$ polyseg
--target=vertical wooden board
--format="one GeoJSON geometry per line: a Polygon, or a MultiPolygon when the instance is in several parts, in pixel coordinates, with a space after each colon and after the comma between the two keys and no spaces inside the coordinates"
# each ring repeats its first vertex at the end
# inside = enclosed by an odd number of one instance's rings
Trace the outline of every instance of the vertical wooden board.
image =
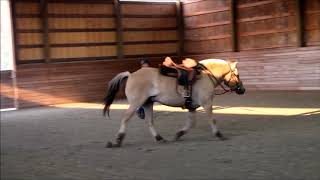
{"type": "Polygon", "coordinates": [[[49,28],[54,29],[81,29],[100,28],[115,28],[114,19],[112,18],[49,18],[49,28]]]}
{"type": "Polygon", "coordinates": [[[315,45],[320,45],[320,29],[315,29],[317,30],[311,30],[305,31],[306,45],[314,46],[315,45]]]}
{"type": "Polygon", "coordinates": [[[49,40],[51,44],[63,44],[82,43],[93,43],[110,42],[114,42],[116,41],[115,36],[115,32],[61,32],[53,33],[53,32],[49,34],[49,40]]]}
{"type": "Polygon", "coordinates": [[[21,2],[15,2],[15,6],[16,14],[39,14],[40,12],[40,3],[32,2],[23,2],[19,1],[21,2]]]}
{"type": "Polygon", "coordinates": [[[36,45],[43,44],[43,42],[42,33],[17,33],[18,38],[17,36],[18,44],[21,45],[36,45]]]}
{"type": "Polygon", "coordinates": [[[48,8],[48,13],[51,14],[94,14],[109,15],[113,15],[114,13],[112,4],[99,4],[91,3],[93,4],[87,3],[84,4],[80,3],[49,3],[48,8]]]}
{"type": "Polygon", "coordinates": [[[176,18],[122,18],[122,24],[123,28],[165,28],[169,27],[168,28],[172,27],[173,28],[177,26],[176,22],[176,18]]]}
{"type": "Polygon", "coordinates": [[[318,11],[319,13],[320,8],[320,4],[319,0],[304,0],[305,6],[305,11],[310,12],[314,12],[318,11]]]}
{"type": "Polygon", "coordinates": [[[33,30],[37,30],[42,29],[41,19],[39,18],[16,18],[16,29],[21,30],[28,30],[32,29],[33,30]]]}
{"type": "Polygon", "coordinates": [[[151,3],[143,4],[127,4],[124,2],[122,3],[121,4],[121,9],[122,15],[170,15],[175,16],[176,14],[176,10],[175,12],[176,6],[175,8],[175,3],[169,4],[155,4],[151,3]]]}
{"type": "Polygon", "coordinates": [[[123,32],[123,41],[127,42],[142,41],[152,41],[171,40],[177,40],[177,31],[173,30],[169,30],[171,31],[127,31],[123,32]]]}
{"type": "Polygon", "coordinates": [[[311,29],[320,29],[320,8],[318,13],[315,13],[305,14],[305,28],[306,30],[311,29]]]}
{"type": "Polygon", "coordinates": [[[43,53],[43,49],[41,48],[20,48],[18,52],[18,58],[20,61],[35,60],[39,60],[44,58],[43,53]]]}
{"type": "MultiPolygon", "coordinates": [[[[320,45],[320,13],[310,13],[305,15],[305,29],[304,29],[306,45],[309,46],[320,45]]],[[[318,11],[320,12],[320,10],[318,11]]]]}
{"type": "Polygon", "coordinates": [[[165,43],[163,44],[147,44],[129,45],[124,45],[124,55],[137,55],[154,54],[169,54],[176,53],[177,51],[177,43],[165,43]]]}

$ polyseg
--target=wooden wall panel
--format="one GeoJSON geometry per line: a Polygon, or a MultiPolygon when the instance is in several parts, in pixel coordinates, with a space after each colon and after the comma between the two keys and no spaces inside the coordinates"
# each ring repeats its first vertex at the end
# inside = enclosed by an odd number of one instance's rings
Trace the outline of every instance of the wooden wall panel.
{"type": "Polygon", "coordinates": [[[208,40],[198,41],[194,41],[191,43],[186,42],[184,48],[188,55],[195,54],[209,53],[216,52],[222,52],[227,51],[225,50],[231,51],[231,46],[230,39],[216,39],[214,40],[208,40]]]}
{"type": "Polygon", "coordinates": [[[291,0],[287,1],[282,0],[276,1],[262,1],[254,3],[249,1],[245,1],[239,0],[237,8],[238,12],[237,13],[238,33],[239,39],[239,49],[242,50],[260,49],[269,48],[275,48],[282,47],[295,46],[297,41],[295,34],[296,28],[295,7],[295,1],[291,0]]]}
{"type": "Polygon", "coordinates": [[[175,5],[171,4],[151,4],[153,3],[145,4],[137,4],[127,3],[129,4],[123,3],[121,6],[121,11],[123,16],[130,15],[148,15],[146,16],[155,15],[160,15],[176,17],[175,5]]]}
{"type": "Polygon", "coordinates": [[[127,31],[123,33],[123,39],[125,42],[129,42],[146,41],[156,41],[173,40],[177,40],[177,32],[174,30],[170,30],[166,31],[127,31]]]}
{"type": "Polygon", "coordinates": [[[48,13],[51,14],[89,14],[112,15],[114,14],[113,9],[113,5],[111,4],[106,4],[98,3],[100,4],[90,3],[50,3],[48,7],[48,13]]]}
{"type": "Polygon", "coordinates": [[[42,61],[49,62],[82,60],[104,60],[118,58],[123,58],[123,54],[131,58],[135,55],[140,56],[150,55],[155,56],[159,56],[176,55],[178,48],[174,45],[178,43],[177,20],[176,3],[128,2],[119,2],[119,8],[115,8],[114,1],[102,1],[98,0],[77,2],[65,0],[30,1],[16,0],[13,10],[15,17],[15,21],[17,52],[17,61],[23,63],[30,63],[42,61]],[[119,51],[123,48],[125,49],[125,53],[119,51]],[[31,7],[27,10],[22,7],[31,7]],[[116,22],[119,17],[120,22],[116,22]],[[46,2],[41,5],[40,2],[46,2]],[[40,53],[41,47],[43,52],[40,53]]]}
{"type": "Polygon", "coordinates": [[[41,19],[39,18],[17,18],[16,21],[16,26],[18,30],[37,30],[42,29],[41,19]]]}
{"type": "MultiPolygon", "coordinates": [[[[17,87],[19,94],[19,107],[22,108],[63,103],[82,102],[102,102],[105,95],[107,82],[111,80],[114,76],[120,72],[127,71],[134,71],[138,69],[140,59],[132,59],[128,60],[122,60],[122,64],[116,61],[102,61],[80,62],[67,63],[37,64],[25,64],[17,66],[17,73],[18,83],[17,87]]],[[[151,64],[156,67],[163,59],[161,58],[150,58],[151,64]]],[[[124,96],[124,92],[120,92],[120,96],[124,96]]]]}
{"type": "Polygon", "coordinates": [[[124,28],[176,28],[176,18],[122,18],[123,29],[124,28]]]}
{"type": "Polygon", "coordinates": [[[240,74],[248,90],[320,90],[320,29],[320,19],[319,15],[320,9],[320,5],[318,0],[301,0],[302,18],[299,25],[298,7],[295,0],[230,0],[222,2],[218,1],[200,0],[185,0],[183,6],[184,7],[185,39],[184,46],[185,52],[184,56],[194,58],[198,60],[209,58],[213,58],[236,59],[240,62],[239,67],[240,74]],[[235,31],[237,50],[241,52],[233,52],[231,34],[235,31]],[[236,11],[232,19],[230,10],[226,6],[230,5],[231,11],[231,2],[233,2],[236,11]],[[311,46],[313,47],[295,47],[300,45],[299,32],[303,33],[301,45],[311,46]],[[230,25],[232,21],[235,22],[234,30],[230,25]],[[300,25],[303,29],[300,32],[300,25]]]}
{"type": "Polygon", "coordinates": [[[156,54],[169,54],[169,55],[173,54],[177,52],[177,43],[164,43],[160,44],[149,44],[131,45],[125,45],[124,48],[124,54],[127,55],[140,55],[151,54],[149,55],[156,54]]]}
{"type": "MultiPolygon", "coordinates": [[[[225,0],[216,0],[214,1],[207,0],[203,1],[199,1],[196,3],[189,4],[187,3],[184,6],[184,15],[188,17],[188,16],[192,16],[197,15],[206,14],[223,11],[228,10],[229,8],[228,6],[229,2],[225,0]]],[[[189,1],[185,1],[187,2],[189,1]]]]}
{"type": "Polygon", "coordinates": [[[42,48],[21,48],[19,52],[18,53],[18,59],[22,61],[35,60],[42,60],[44,58],[43,53],[43,52],[42,48]]]}
{"type": "Polygon", "coordinates": [[[54,29],[86,29],[105,28],[113,28],[115,27],[114,20],[111,18],[49,18],[49,28],[54,29]]]}
{"type": "Polygon", "coordinates": [[[50,33],[49,36],[49,41],[53,44],[63,44],[84,43],[89,43],[108,42],[115,42],[115,32],[59,32],[57,33],[50,33]]]}
{"type": "Polygon", "coordinates": [[[32,1],[16,0],[13,10],[15,29],[18,65],[17,66],[17,89],[19,96],[18,102],[21,108],[61,103],[91,101],[101,101],[105,95],[106,83],[118,73],[124,71],[133,71],[140,67],[139,61],[143,58],[148,58],[153,66],[157,67],[163,60],[165,56],[175,56],[178,50],[177,13],[177,3],[155,3],[145,2],[141,3],[131,2],[119,2],[121,12],[117,12],[112,1],[95,0],[89,1],[47,0],[48,4],[40,4],[40,1],[32,1]],[[123,47],[124,58],[118,59],[118,45],[123,47]],[[116,22],[117,18],[121,19],[120,23],[116,22]],[[116,30],[122,25],[121,31],[116,30]],[[23,7],[31,7],[26,9],[23,7]]]}
{"type": "Polygon", "coordinates": [[[21,2],[16,2],[15,6],[17,14],[23,14],[21,13],[28,14],[39,14],[40,10],[40,6],[39,2],[27,2],[29,3],[21,2]]]}
{"type": "Polygon", "coordinates": [[[197,28],[214,26],[230,24],[230,12],[228,11],[223,11],[221,12],[205,14],[194,16],[185,16],[185,20],[184,18],[185,23],[185,27],[186,29],[190,29],[197,28]]]}
{"type": "Polygon", "coordinates": [[[42,33],[19,33],[17,38],[18,40],[18,45],[41,45],[43,44],[43,40],[42,33]]]}
{"type": "Polygon", "coordinates": [[[216,58],[233,59],[238,61],[238,68],[240,76],[245,86],[248,91],[255,90],[320,90],[320,65],[319,61],[320,57],[320,46],[311,47],[297,48],[294,47],[288,48],[248,51],[220,53],[186,56],[199,60],[210,58],[216,58]]]}
{"type": "Polygon", "coordinates": [[[305,24],[304,28],[305,32],[305,42],[307,46],[309,46],[320,45],[320,2],[317,0],[307,0],[309,1],[305,1],[305,8],[304,15],[305,19],[305,24]]]}
{"type": "Polygon", "coordinates": [[[15,108],[15,98],[14,85],[12,75],[11,76],[12,71],[1,71],[0,74],[1,72],[0,94],[1,94],[0,99],[0,109],[15,108]]]}
{"type": "Polygon", "coordinates": [[[54,62],[55,59],[64,58],[80,58],[93,57],[97,57],[104,56],[102,57],[109,56],[116,56],[116,46],[91,46],[89,47],[59,47],[51,48],[51,57],[54,62]]]}
{"type": "Polygon", "coordinates": [[[121,22],[123,30],[122,34],[123,46],[123,53],[124,57],[136,57],[143,56],[141,57],[156,56],[169,56],[177,54],[178,48],[178,43],[177,20],[176,3],[143,3],[121,2],[121,16],[122,14],[121,22]]]}
{"type": "Polygon", "coordinates": [[[218,0],[214,1],[190,1],[186,1],[183,7],[184,13],[185,35],[184,50],[186,54],[197,54],[215,52],[223,52],[232,50],[231,41],[231,31],[230,2],[223,0],[218,0]]]}

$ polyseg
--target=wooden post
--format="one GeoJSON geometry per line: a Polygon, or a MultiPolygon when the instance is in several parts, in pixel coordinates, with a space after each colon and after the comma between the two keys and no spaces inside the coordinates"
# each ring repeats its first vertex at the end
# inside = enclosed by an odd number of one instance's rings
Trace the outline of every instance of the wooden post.
{"type": "Polygon", "coordinates": [[[177,25],[178,43],[177,55],[178,61],[179,61],[183,60],[181,59],[183,55],[184,47],[184,24],[183,13],[183,9],[181,1],[182,0],[178,0],[176,3],[176,9],[177,25]]]}
{"type": "Polygon", "coordinates": [[[303,47],[305,46],[304,27],[304,1],[302,0],[296,0],[296,18],[296,27],[297,43],[297,47],[303,47]]]}
{"type": "Polygon", "coordinates": [[[238,45],[237,28],[237,3],[236,5],[237,0],[230,0],[230,17],[231,33],[231,43],[232,51],[237,52],[238,50],[238,45]]]}
{"type": "Polygon", "coordinates": [[[9,1],[11,8],[12,25],[13,32],[13,36],[14,50],[14,55],[15,63],[18,64],[19,64],[18,52],[19,50],[18,43],[18,39],[16,25],[16,11],[15,4],[16,4],[15,0],[11,0],[13,1],[9,1]]]}
{"type": "Polygon", "coordinates": [[[42,23],[42,27],[43,31],[42,30],[43,40],[43,45],[44,43],[43,50],[43,55],[46,63],[50,63],[50,51],[49,36],[48,19],[48,1],[46,0],[41,0],[40,3],[41,11],[40,9],[40,14],[42,23]]]}
{"type": "Polygon", "coordinates": [[[118,59],[122,59],[124,55],[123,54],[123,31],[122,24],[121,9],[121,5],[119,1],[120,0],[114,0],[114,8],[115,18],[116,32],[117,50],[117,57],[118,59]]]}

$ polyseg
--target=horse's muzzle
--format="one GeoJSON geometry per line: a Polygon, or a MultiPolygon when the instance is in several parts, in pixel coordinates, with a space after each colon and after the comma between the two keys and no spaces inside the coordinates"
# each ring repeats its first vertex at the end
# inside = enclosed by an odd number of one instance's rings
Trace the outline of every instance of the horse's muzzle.
{"type": "Polygon", "coordinates": [[[243,95],[245,92],[246,91],[244,87],[242,87],[238,86],[235,90],[236,93],[240,95],[243,95]]]}

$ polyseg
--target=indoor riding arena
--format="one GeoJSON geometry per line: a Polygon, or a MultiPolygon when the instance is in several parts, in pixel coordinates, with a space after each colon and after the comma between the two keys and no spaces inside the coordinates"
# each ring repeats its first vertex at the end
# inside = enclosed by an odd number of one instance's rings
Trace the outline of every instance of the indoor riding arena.
{"type": "MultiPolygon", "coordinates": [[[[25,0],[1,0],[1,180],[202,180],[320,180],[320,0],[314,0],[25,0]],[[177,64],[181,64],[187,57],[199,61],[207,59],[229,66],[227,74],[217,77],[218,71],[198,69],[198,76],[187,86],[178,85],[178,80],[160,75],[157,69],[153,69],[157,75],[175,82],[176,92],[187,105],[187,99],[177,90],[188,90],[192,103],[199,102],[194,99],[196,92],[186,88],[194,87],[205,78],[215,80],[204,85],[212,88],[200,88],[199,92],[213,92],[213,114],[203,106],[190,110],[160,104],[156,95],[145,96],[147,100],[136,109],[126,98],[124,90],[133,74],[119,87],[119,92],[110,108],[110,117],[103,115],[104,99],[108,104],[108,85],[127,71],[131,73],[159,67],[168,56],[177,64]],[[234,81],[245,88],[244,95],[238,95],[230,84],[234,81]],[[122,118],[127,117],[130,109],[134,112],[124,127],[122,118]],[[149,61],[149,67],[142,67],[141,60],[149,61]],[[191,113],[197,121],[188,124],[191,113]],[[192,128],[182,132],[185,123],[192,128]],[[153,113],[147,107],[154,102],[153,113]],[[150,123],[151,114],[154,121],[154,130],[150,123]],[[238,62],[236,68],[231,66],[232,62],[238,62]],[[214,88],[214,83],[222,82],[214,88]],[[146,117],[141,119],[138,115],[146,117]]],[[[145,73],[136,83],[143,84],[150,75],[145,73]]],[[[182,65],[178,65],[173,70],[179,73],[182,65]]],[[[168,85],[167,90],[174,88],[168,85]]],[[[137,96],[144,93],[138,91],[137,96]]]]}

